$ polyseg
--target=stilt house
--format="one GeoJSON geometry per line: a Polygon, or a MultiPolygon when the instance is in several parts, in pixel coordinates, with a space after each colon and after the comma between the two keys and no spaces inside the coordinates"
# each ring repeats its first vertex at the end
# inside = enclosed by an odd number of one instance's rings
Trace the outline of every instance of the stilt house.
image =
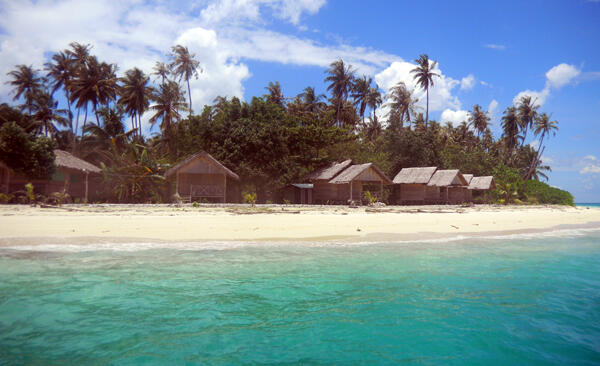
{"type": "Polygon", "coordinates": [[[235,173],[226,167],[206,152],[200,151],[172,167],[164,174],[169,182],[172,194],[176,193],[185,201],[199,200],[204,199],[219,202],[237,202],[239,194],[238,190],[239,186],[239,176],[235,173]]]}

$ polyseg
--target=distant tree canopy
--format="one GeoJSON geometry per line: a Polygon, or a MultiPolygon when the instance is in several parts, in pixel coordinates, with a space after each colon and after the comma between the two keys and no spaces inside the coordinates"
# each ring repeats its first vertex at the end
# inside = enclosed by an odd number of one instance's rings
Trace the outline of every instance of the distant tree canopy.
{"type": "MultiPolygon", "coordinates": [[[[259,201],[272,200],[279,189],[289,183],[301,181],[306,174],[333,161],[351,158],[358,163],[373,162],[392,178],[402,167],[419,166],[459,169],[463,172],[478,175],[492,175],[499,166],[511,169],[524,181],[544,179],[550,168],[543,164],[544,143],[557,132],[557,125],[528,96],[507,108],[502,118],[502,136],[494,137],[490,129],[490,116],[476,104],[466,120],[456,125],[428,120],[428,102],[425,116],[421,113],[413,90],[400,82],[385,94],[369,76],[357,76],[353,67],[340,59],[333,62],[325,72],[324,84],[330,95],[319,95],[311,85],[295,96],[286,96],[279,81],[270,82],[265,88],[267,93],[248,102],[222,96],[215,98],[212,104],[192,111],[189,80],[202,71],[202,61],[180,44],[172,48],[171,62],[156,62],[152,76],[135,67],[117,77],[117,65],[104,62],[91,53],[92,46],[72,42],[68,48],[53,55],[42,71],[20,64],[9,74],[15,105],[0,104],[0,158],[13,169],[34,178],[52,175],[53,147],[59,147],[104,168],[108,200],[123,202],[161,201],[165,187],[163,174],[170,166],[201,150],[205,150],[239,175],[245,189],[257,191],[259,201]],[[142,114],[151,111],[152,136],[144,136],[142,114]],[[535,150],[526,141],[528,134],[541,142],[535,150]],[[61,92],[66,102],[62,109],[53,97],[61,92]]],[[[421,55],[412,74],[420,88],[428,92],[435,84],[435,63],[426,55],[421,55]]]]}

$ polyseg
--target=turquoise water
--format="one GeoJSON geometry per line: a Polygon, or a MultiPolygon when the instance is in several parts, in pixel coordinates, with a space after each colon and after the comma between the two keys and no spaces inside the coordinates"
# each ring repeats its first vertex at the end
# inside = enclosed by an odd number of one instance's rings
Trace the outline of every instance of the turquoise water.
{"type": "Polygon", "coordinates": [[[361,245],[314,245],[229,247],[225,250],[206,249],[201,245],[185,244],[174,250],[130,245],[125,250],[72,251],[70,246],[46,247],[52,251],[0,249],[0,365],[28,364],[85,365],[191,364],[222,365],[279,364],[310,364],[363,365],[380,364],[461,365],[596,365],[600,364],[600,231],[564,232],[559,237],[510,237],[502,239],[473,239],[460,241],[361,245]]]}
{"type": "Polygon", "coordinates": [[[600,203],[576,203],[576,206],[581,207],[600,207],[600,203]]]}

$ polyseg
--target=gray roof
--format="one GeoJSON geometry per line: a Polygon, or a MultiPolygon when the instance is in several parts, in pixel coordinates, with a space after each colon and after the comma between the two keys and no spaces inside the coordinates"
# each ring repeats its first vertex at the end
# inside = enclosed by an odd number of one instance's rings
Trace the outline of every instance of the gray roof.
{"type": "Polygon", "coordinates": [[[314,185],[311,183],[293,183],[289,185],[302,189],[310,189],[314,188],[314,185]]]}
{"type": "Polygon", "coordinates": [[[473,177],[468,187],[469,189],[476,190],[484,190],[495,189],[496,187],[495,183],[494,178],[493,176],[485,176],[483,177],[473,177]]]}
{"type": "Polygon", "coordinates": [[[89,172],[96,173],[101,173],[102,170],[98,167],[88,162],[76,157],[68,152],[61,150],[57,149],[54,150],[55,156],[55,163],[57,167],[89,172]]]}
{"type": "Polygon", "coordinates": [[[448,186],[466,186],[468,185],[465,179],[458,169],[454,170],[437,170],[432,177],[427,186],[447,187],[448,186]]]}
{"type": "Polygon", "coordinates": [[[310,174],[305,178],[308,180],[330,180],[340,173],[343,170],[352,164],[352,160],[349,159],[342,162],[335,162],[330,165],[320,169],[310,174]]]}
{"type": "Polygon", "coordinates": [[[409,168],[404,168],[394,177],[393,182],[395,184],[427,184],[437,169],[437,167],[413,167],[409,168]]]}
{"type": "Polygon", "coordinates": [[[169,177],[169,176],[174,174],[180,169],[187,165],[198,158],[203,157],[212,162],[215,166],[221,170],[228,176],[237,180],[240,180],[239,176],[235,173],[226,167],[208,153],[204,151],[199,151],[199,152],[191,156],[179,163],[172,167],[165,173],[165,177],[169,177]]]}
{"type": "Polygon", "coordinates": [[[363,164],[353,165],[344,170],[338,175],[333,179],[329,181],[329,183],[336,184],[343,184],[348,183],[354,180],[361,174],[367,170],[372,168],[380,177],[381,181],[385,184],[392,184],[392,181],[372,163],[367,163],[363,164]]]}
{"type": "Polygon", "coordinates": [[[467,183],[471,183],[470,182],[474,176],[473,174],[463,174],[463,176],[467,182],[467,183]]]}

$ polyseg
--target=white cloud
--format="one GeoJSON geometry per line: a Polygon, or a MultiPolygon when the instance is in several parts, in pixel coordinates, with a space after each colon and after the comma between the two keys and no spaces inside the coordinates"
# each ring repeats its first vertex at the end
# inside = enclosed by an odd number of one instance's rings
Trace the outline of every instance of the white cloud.
{"type": "MultiPolygon", "coordinates": [[[[375,81],[386,93],[399,82],[404,82],[409,89],[413,90],[414,97],[418,98],[417,106],[425,109],[426,101],[426,92],[418,86],[411,72],[416,66],[415,64],[403,61],[392,62],[390,66],[375,75],[375,81]]],[[[443,74],[438,65],[433,71],[441,77],[434,77],[434,84],[429,91],[429,111],[440,111],[446,109],[460,109],[461,105],[459,100],[456,96],[452,95],[452,91],[460,82],[443,74]]]]}
{"type": "Polygon", "coordinates": [[[535,105],[542,106],[545,102],[550,93],[550,89],[545,87],[542,91],[538,91],[526,90],[519,93],[513,98],[513,104],[517,105],[522,97],[525,96],[530,96],[534,102],[535,105]]]}
{"type": "Polygon", "coordinates": [[[578,172],[581,174],[593,174],[600,173],[600,165],[594,164],[589,164],[587,165],[578,172]]]}
{"type": "Polygon", "coordinates": [[[548,85],[552,88],[557,89],[569,83],[582,72],[572,65],[562,63],[552,68],[546,73],[546,77],[548,85]]]}
{"type": "Polygon", "coordinates": [[[502,51],[506,50],[506,46],[497,44],[485,44],[484,47],[487,48],[502,51]]]}
{"type": "Polygon", "coordinates": [[[529,145],[530,146],[536,151],[539,146],[539,140],[534,140],[530,142],[529,145]]]}
{"type": "Polygon", "coordinates": [[[453,110],[447,109],[442,112],[440,120],[442,123],[449,122],[456,126],[463,122],[468,122],[469,115],[469,111],[463,110],[453,110]]]}
{"type": "Polygon", "coordinates": [[[499,104],[497,100],[493,99],[489,104],[487,110],[488,114],[493,121],[497,111],[497,109],[499,104]]]}
{"type": "Polygon", "coordinates": [[[460,89],[463,90],[470,90],[474,87],[475,83],[475,79],[474,75],[470,74],[466,77],[463,77],[461,80],[460,85],[460,89]]]}

